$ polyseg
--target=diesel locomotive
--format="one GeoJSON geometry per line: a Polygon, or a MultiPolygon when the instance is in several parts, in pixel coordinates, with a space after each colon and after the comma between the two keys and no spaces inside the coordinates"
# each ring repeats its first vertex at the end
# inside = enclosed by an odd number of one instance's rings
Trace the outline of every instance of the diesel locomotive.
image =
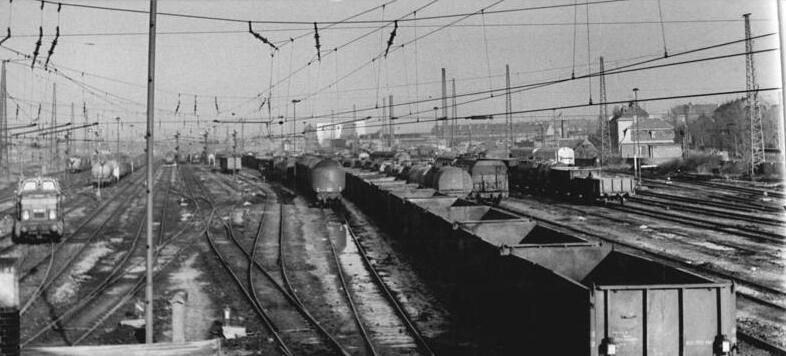
{"type": "Polygon", "coordinates": [[[62,194],[59,183],[56,179],[48,177],[25,178],[19,182],[16,194],[16,204],[15,221],[12,238],[15,243],[32,242],[58,242],[64,234],[64,218],[62,212],[62,194]]]}

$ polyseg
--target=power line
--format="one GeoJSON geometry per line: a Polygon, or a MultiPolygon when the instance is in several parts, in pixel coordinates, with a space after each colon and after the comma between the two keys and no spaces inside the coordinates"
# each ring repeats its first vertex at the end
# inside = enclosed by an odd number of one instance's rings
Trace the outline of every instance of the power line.
{"type": "MultiPolygon", "coordinates": [[[[639,97],[638,102],[647,102],[686,99],[701,97],[746,94],[752,91],[764,92],[769,91],[781,90],[781,87],[773,87],[769,88],[763,88],[752,90],[741,90],[703,93],[678,95],[640,99],[639,97]]],[[[549,107],[512,111],[511,114],[526,114],[531,113],[582,108],[602,105],[603,103],[579,104],[549,107]]],[[[411,121],[391,123],[385,123],[365,125],[364,128],[375,127],[383,127],[387,125],[408,125],[432,122],[444,121],[444,117],[435,119],[422,119],[419,121],[411,121]]],[[[497,112],[488,114],[463,116],[458,118],[469,120],[475,117],[482,116],[492,117],[504,115],[506,112],[497,112]]],[[[626,104],[631,101],[627,99],[625,100],[610,101],[605,103],[610,105],[621,104],[626,104]]],[[[350,122],[341,122],[343,123],[328,124],[321,126],[320,129],[333,125],[345,124],[350,122]]],[[[368,119],[366,118],[351,122],[363,121],[368,119]]],[[[316,132],[316,129],[310,132],[316,132]]]]}
{"type": "MultiPolygon", "coordinates": [[[[570,78],[570,77],[534,83],[512,86],[511,89],[517,89],[512,93],[517,93],[526,90],[586,78],[593,76],[597,76],[601,73],[596,72],[570,78]]],[[[634,71],[630,68],[666,59],[661,56],[656,58],[644,60],[610,69],[605,71],[605,75],[618,74],[634,71]]],[[[680,52],[671,54],[669,58],[672,58],[717,48],[746,41],[744,39],[740,39],[687,50],[680,52]]],[[[672,64],[660,65],[649,69],[675,65],[693,63],[701,61],[720,59],[735,56],[744,55],[740,54],[713,57],[697,60],[693,60],[672,64]]],[[[506,90],[503,88],[478,91],[468,93],[458,94],[457,97],[473,96],[484,94],[489,94],[506,90]]],[[[414,101],[397,103],[393,106],[409,105],[440,100],[440,98],[431,98],[429,99],[419,99],[414,101]]],[[[361,112],[374,110],[377,108],[371,107],[357,109],[357,112],[361,112]]],[[[754,38],[761,38],[775,35],[775,33],[770,33],[753,37],[754,38]]],[[[326,114],[312,116],[310,119],[326,118],[326,114]]],[[[350,113],[353,111],[344,111],[335,113],[341,115],[350,113]]],[[[427,112],[429,110],[425,110],[419,113],[427,112]]],[[[764,51],[772,51],[773,49],[764,51]]],[[[405,117],[409,115],[402,115],[405,117]]]]}
{"type": "MultiPolygon", "coordinates": [[[[458,28],[526,27],[553,26],[573,26],[574,22],[510,22],[512,23],[478,24],[457,24],[452,27],[458,28]]],[[[196,30],[194,31],[167,31],[157,32],[157,36],[202,35],[211,34],[222,35],[247,34],[248,30],[196,30]]],[[[90,32],[86,33],[61,33],[60,37],[102,37],[147,36],[148,32],[90,32]]],[[[661,23],[668,24],[723,24],[744,22],[735,18],[733,19],[699,19],[677,20],[665,20],[661,23]]],[[[590,26],[643,25],[659,24],[662,22],[649,20],[635,21],[589,21],[590,26]]],[[[320,31],[350,31],[376,29],[378,26],[337,26],[331,28],[326,26],[320,31]]],[[[313,31],[313,27],[305,27],[301,28],[280,28],[264,29],[265,32],[313,31]]],[[[427,28],[440,26],[435,24],[424,24],[410,25],[400,24],[398,28],[427,28]]],[[[39,34],[15,34],[13,38],[26,38],[37,37],[39,34]]],[[[762,18],[760,19],[751,19],[751,22],[774,22],[776,19],[762,18]]],[[[302,34],[291,38],[296,40],[312,33],[302,34]]],[[[577,22],[576,25],[586,25],[586,22],[577,22]]],[[[275,43],[284,43],[291,40],[287,39],[275,43]]],[[[44,38],[56,36],[44,34],[44,38]]]]}
{"type": "MultiPolygon", "coordinates": [[[[303,20],[254,20],[189,14],[165,12],[158,12],[157,15],[162,16],[184,18],[200,20],[207,20],[240,23],[270,24],[289,25],[313,25],[314,22],[325,25],[334,24],[374,24],[383,23],[392,24],[392,20],[357,20],[335,21],[303,20]]],[[[148,11],[125,8],[112,7],[51,1],[49,0],[29,0],[31,1],[61,6],[99,10],[150,15],[148,11]]],[[[570,2],[565,4],[559,4],[539,6],[506,9],[502,10],[486,11],[486,14],[498,14],[571,7],[576,6],[570,2]]],[[[463,17],[477,15],[474,11],[473,13],[463,13],[447,14],[421,17],[417,19],[409,19],[402,21],[417,21],[463,17]]],[[[625,2],[629,0],[600,0],[588,4],[598,4],[620,2],[625,2]]]]}

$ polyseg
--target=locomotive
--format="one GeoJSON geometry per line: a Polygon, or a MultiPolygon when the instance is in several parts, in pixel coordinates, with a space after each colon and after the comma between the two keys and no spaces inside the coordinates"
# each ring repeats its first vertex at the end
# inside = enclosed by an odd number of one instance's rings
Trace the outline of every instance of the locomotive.
{"type": "Polygon", "coordinates": [[[62,212],[62,194],[59,183],[56,179],[49,177],[25,178],[19,182],[16,194],[16,209],[12,240],[16,243],[31,241],[42,242],[52,241],[58,243],[64,233],[64,220],[62,212]]]}

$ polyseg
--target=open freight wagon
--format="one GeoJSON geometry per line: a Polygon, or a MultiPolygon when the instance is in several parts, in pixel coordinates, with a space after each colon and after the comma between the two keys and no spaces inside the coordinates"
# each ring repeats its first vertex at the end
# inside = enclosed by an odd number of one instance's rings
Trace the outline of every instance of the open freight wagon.
{"type": "Polygon", "coordinates": [[[463,329],[479,336],[487,353],[537,355],[731,355],[736,343],[736,331],[734,286],[729,282],[719,282],[644,258],[615,250],[606,245],[562,233],[491,207],[455,198],[435,195],[433,190],[423,191],[373,175],[358,174],[354,171],[347,176],[349,197],[364,206],[400,240],[425,278],[446,291],[450,308],[456,313],[463,329]]]}

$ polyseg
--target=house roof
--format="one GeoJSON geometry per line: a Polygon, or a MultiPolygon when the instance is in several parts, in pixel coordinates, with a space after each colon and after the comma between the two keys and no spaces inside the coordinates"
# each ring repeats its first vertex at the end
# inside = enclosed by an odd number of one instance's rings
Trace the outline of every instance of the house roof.
{"type": "Polygon", "coordinates": [[[646,119],[642,119],[638,120],[637,124],[638,126],[638,130],[657,129],[671,129],[674,127],[669,123],[663,119],[655,118],[650,118],[646,119]]]}

